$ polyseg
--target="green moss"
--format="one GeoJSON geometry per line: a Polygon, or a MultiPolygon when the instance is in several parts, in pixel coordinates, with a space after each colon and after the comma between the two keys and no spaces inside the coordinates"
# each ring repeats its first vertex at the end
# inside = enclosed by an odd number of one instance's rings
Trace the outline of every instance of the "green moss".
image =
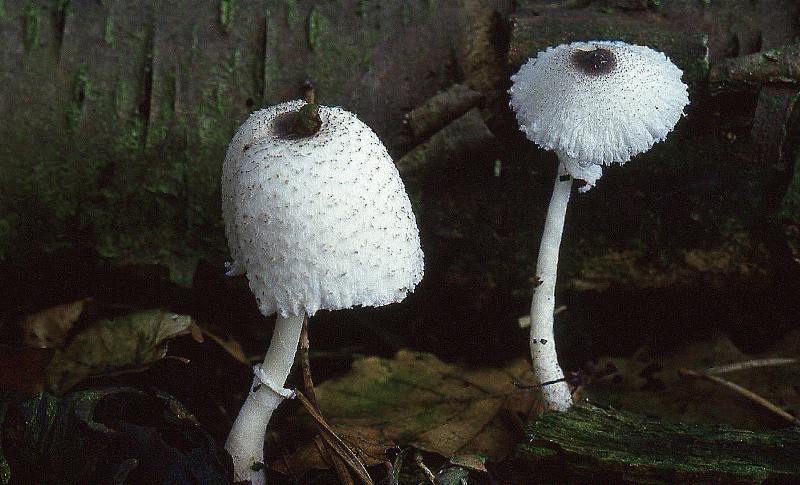
{"type": "Polygon", "coordinates": [[[235,10],[235,0],[221,0],[219,6],[219,22],[221,27],[224,32],[230,32],[233,22],[235,10]]]}
{"type": "Polygon", "coordinates": [[[551,476],[552,481],[573,481],[592,476],[594,481],[606,482],[618,477],[634,483],[759,483],[765,480],[782,481],[800,477],[800,472],[793,457],[800,451],[800,433],[798,429],[766,433],[759,433],[722,426],[694,426],[662,422],[612,410],[602,409],[585,404],[574,406],[568,413],[548,413],[531,423],[526,429],[530,442],[521,448],[526,458],[534,462],[541,473],[551,472],[553,467],[558,467],[557,475],[551,476]]]}
{"type": "Polygon", "coordinates": [[[38,47],[40,40],[41,21],[39,9],[34,4],[29,2],[25,7],[22,15],[24,22],[24,44],[26,49],[31,50],[38,47]]]}
{"type": "Polygon", "coordinates": [[[703,58],[699,58],[683,64],[682,69],[684,72],[684,78],[688,80],[702,80],[708,77],[710,67],[707,59],[703,58]]]}
{"type": "Polygon", "coordinates": [[[320,46],[320,31],[323,27],[323,24],[327,21],[320,12],[318,8],[314,6],[309,15],[307,25],[307,38],[309,46],[313,52],[314,51],[318,50],[320,46]]]}
{"type": "Polygon", "coordinates": [[[0,21],[5,21],[7,17],[5,6],[5,0],[0,0],[0,21]]]}

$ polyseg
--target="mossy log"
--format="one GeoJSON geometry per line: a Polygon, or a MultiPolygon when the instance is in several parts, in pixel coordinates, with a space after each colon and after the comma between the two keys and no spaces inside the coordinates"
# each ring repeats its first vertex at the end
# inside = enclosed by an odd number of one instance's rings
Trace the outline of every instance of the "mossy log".
{"type": "Polygon", "coordinates": [[[170,269],[173,282],[190,283],[196,262],[202,258],[221,264],[227,252],[221,225],[218,185],[225,149],[233,133],[249,112],[263,106],[299,97],[299,87],[305,78],[313,78],[321,104],[340,105],[359,114],[394,151],[406,143],[404,113],[453,82],[451,59],[465,29],[460,2],[348,0],[336,3],[307,0],[257,0],[104,2],[36,1],[0,1],[0,140],[0,262],[27,263],[43,252],[77,250],[88,257],[118,264],[156,264],[170,269]]]}
{"type": "Polygon", "coordinates": [[[462,84],[456,84],[432,97],[420,106],[408,113],[406,121],[416,141],[420,141],[434,133],[479,103],[481,99],[481,94],[462,84]]]}
{"type": "Polygon", "coordinates": [[[765,84],[789,84],[796,85],[800,84],[800,44],[794,44],[722,61],[714,65],[710,70],[709,79],[710,87],[715,90],[726,89],[755,89],[765,84]]]}
{"type": "MultiPolygon", "coordinates": [[[[470,115],[477,137],[424,153],[424,169],[405,177],[415,205],[427,258],[426,282],[418,298],[437,314],[447,312],[505,337],[529,298],[539,230],[551,189],[553,158],[519,136],[505,96],[510,72],[506,54],[526,42],[530,51],[579,38],[581,18],[639,31],[637,41],[655,46],[664,33],[699,49],[690,58],[702,62],[702,35],[708,34],[710,61],[789,43],[798,35],[795,0],[733,0],[705,5],[695,0],[672,0],[655,9],[631,11],[613,8],[614,2],[520,1],[514,19],[530,18],[530,38],[520,37],[522,23],[507,31],[511,0],[410,1],[342,0],[245,0],[210,2],[83,2],[6,0],[0,15],[0,139],[0,266],[8,302],[25,306],[43,294],[54,299],[62,297],[39,284],[85,268],[84,263],[151,264],[170,269],[173,282],[189,283],[198,258],[219,273],[227,251],[221,224],[218,187],[222,159],[230,136],[250,110],[298,95],[297,87],[307,76],[315,79],[320,102],[350,108],[373,127],[397,157],[413,145],[403,115],[455,81],[481,93],[481,119],[470,115]],[[77,249],[78,260],[61,265],[53,278],[42,252],[77,249]],[[493,135],[499,143],[480,147],[467,141],[493,135]]],[[[686,117],[667,141],[623,167],[608,168],[601,190],[577,198],[564,234],[562,285],[600,290],[622,284],[632,288],[663,288],[679,282],[702,285],[742,278],[749,288],[792,288],[753,280],[777,267],[764,256],[772,234],[762,228],[776,210],[775,181],[787,185],[790,173],[773,171],[772,163],[752,163],[749,97],[715,105],[698,89],[686,117]],[[714,264],[693,265],[685,255],[699,253],[714,264]]],[[[485,342],[503,342],[480,333],[464,338],[483,348],[485,342]]],[[[451,335],[450,321],[441,320],[441,335],[451,335]]],[[[458,126],[451,120],[432,137],[458,126]]],[[[93,279],[73,291],[96,288],[93,279]]],[[[624,321],[616,312],[607,322],[624,321]]]]}
{"type": "Polygon", "coordinates": [[[534,475],[551,482],[560,481],[571,483],[671,483],[695,484],[716,483],[798,483],[800,479],[800,428],[768,432],[757,432],[735,429],[725,426],[701,426],[662,422],[610,409],[603,409],[582,403],[566,413],[547,413],[531,423],[526,430],[530,442],[521,446],[521,455],[529,464],[534,475]]]}
{"type": "Polygon", "coordinates": [[[634,44],[647,45],[665,53],[684,71],[684,80],[690,83],[704,82],[708,73],[708,35],[699,31],[687,31],[656,20],[656,14],[617,14],[611,15],[601,10],[588,8],[575,10],[569,9],[552,10],[542,14],[537,11],[523,10],[512,18],[513,23],[509,56],[509,63],[515,69],[530,57],[550,46],[577,41],[604,40],[618,40],[634,44]]]}
{"type": "MultiPolygon", "coordinates": [[[[436,171],[447,165],[456,165],[458,169],[462,169],[475,162],[476,154],[485,154],[498,146],[493,135],[484,122],[478,109],[473,108],[436,133],[427,141],[419,145],[397,161],[396,165],[401,174],[410,174],[424,170],[436,171]]],[[[476,157],[483,161],[486,157],[476,157]]]]}

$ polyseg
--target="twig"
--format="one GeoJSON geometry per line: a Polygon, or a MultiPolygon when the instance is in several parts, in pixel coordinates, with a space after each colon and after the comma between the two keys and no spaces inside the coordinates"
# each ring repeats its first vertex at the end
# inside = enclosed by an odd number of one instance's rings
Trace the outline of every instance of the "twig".
{"type": "Polygon", "coordinates": [[[338,456],[342,458],[345,462],[365,485],[374,485],[374,483],[369,475],[363,462],[335,432],[302,392],[296,390],[296,397],[301,403],[314,420],[317,425],[321,435],[327,444],[338,456]]]}
{"type": "Polygon", "coordinates": [[[708,374],[720,374],[754,368],[774,366],[780,366],[800,363],[800,359],[784,358],[770,358],[768,359],[759,359],[718,366],[710,367],[704,371],[708,374]]]}
{"type": "Polygon", "coordinates": [[[318,451],[324,460],[326,462],[334,468],[340,480],[343,485],[355,485],[352,477],[345,463],[338,455],[331,453],[330,447],[321,435],[317,435],[314,439],[314,443],[318,451]]]}
{"type": "Polygon", "coordinates": [[[304,319],[299,342],[299,350],[305,393],[309,400],[317,411],[321,413],[315,393],[313,380],[311,374],[309,352],[310,345],[308,335],[308,316],[306,315],[304,319]]]}
{"type": "Polygon", "coordinates": [[[414,456],[415,461],[417,465],[422,471],[431,484],[435,485],[439,484],[435,476],[429,468],[424,463],[422,455],[417,450],[414,456]]]}
{"type": "Polygon", "coordinates": [[[701,371],[694,371],[687,369],[680,369],[679,374],[683,376],[704,380],[718,384],[761,406],[778,416],[794,424],[800,424],[800,419],[788,413],[763,397],[739,385],[714,375],[710,375],[701,371]]]}
{"type": "MultiPolygon", "coordinates": [[[[308,335],[308,315],[304,319],[299,341],[299,351],[305,391],[309,404],[317,414],[311,413],[317,424],[321,434],[315,438],[315,444],[324,460],[334,468],[343,485],[353,485],[354,481],[346,466],[347,458],[331,442],[324,432],[325,426],[333,435],[333,431],[324,421],[316,396],[310,367],[309,350],[310,345],[308,335]]],[[[364,468],[363,464],[359,463],[351,466],[364,468]]],[[[299,394],[305,398],[304,394],[299,394]]],[[[346,446],[342,440],[342,445],[346,446]]],[[[358,470],[354,469],[358,475],[358,470]]],[[[350,452],[354,457],[354,453],[350,452]]]]}

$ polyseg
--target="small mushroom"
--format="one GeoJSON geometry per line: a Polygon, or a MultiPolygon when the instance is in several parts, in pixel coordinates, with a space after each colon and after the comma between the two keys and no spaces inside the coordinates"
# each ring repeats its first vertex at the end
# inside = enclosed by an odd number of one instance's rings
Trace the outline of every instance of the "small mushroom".
{"type": "Polygon", "coordinates": [[[228,266],[228,275],[246,274],[260,312],[266,316],[277,313],[275,329],[263,363],[254,368],[255,379],[225,445],[233,458],[236,480],[250,480],[253,484],[264,483],[262,464],[265,432],[273,410],[293,392],[282,388],[292,366],[304,318],[313,316],[318,310],[334,310],[362,306],[380,306],[403,300],[423,277],[423,258],[416,222],[404,186],[388,152],[375,133],[353,114],[340,108],[292,101],[255,112],[240,128],[229,146],[223,168],[222,203],[227,237],[233,260],[228,266]]]}
{"type": "Polygon", "coordinates": [[[554,189],[547,214],[537,261],[537,283],[532,298],[530,343],[535,377],[542,389],[547,407],[554,410],[567,410],[573,402],[558,361],[553,338],[553,317],[558,255],[573,178],[586,181],[579,191],[586,192],[594,186],[602,174],[602,166],[614,163],[624,164],[633,156],[646,151],[655,143],[664,139],[681,117],[688,102],[687,86],[681,81],[682,72],[663,54],[647,47],[607,41],[591,41],[550,47],[529,60],[512,79],[510,104],[525,135],[538,145],[557,154],[559,162],[554,189]]]}

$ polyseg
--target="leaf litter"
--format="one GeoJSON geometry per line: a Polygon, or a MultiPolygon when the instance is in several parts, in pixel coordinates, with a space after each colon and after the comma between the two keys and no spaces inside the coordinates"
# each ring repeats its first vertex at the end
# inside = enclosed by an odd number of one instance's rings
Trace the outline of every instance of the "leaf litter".
{"type": "Polygon", "coordinates": [[[160,310],[150,310],[129,314],[110,319],[102,319],[74,336],[64,348],[57,349],[46,371],[47,388],[58,395],[66,392],[81,381],[88,377],[129,370],[141,370],[166,357],[168,341],[178,336],[192,333],[192,321],[191,317],[160,310]]]}
{"type": "Polygon", "coordinates": [[[459,455],[480,455],[494,461],[500,461],[509,456],[522,435],[521,423],[530,415],[539,411],[537,393],[519,388],[514,382],[531,380],[529,365],[524,359],[517,360],[505,368],[469,369],[441,362],[432,354],[400,350],[393,359],[369,357],[356,360],[349,375],[323,383],[315,389],[322,412],[331,424],[377,430],[384,439],[449,458],[459,455]]]}

